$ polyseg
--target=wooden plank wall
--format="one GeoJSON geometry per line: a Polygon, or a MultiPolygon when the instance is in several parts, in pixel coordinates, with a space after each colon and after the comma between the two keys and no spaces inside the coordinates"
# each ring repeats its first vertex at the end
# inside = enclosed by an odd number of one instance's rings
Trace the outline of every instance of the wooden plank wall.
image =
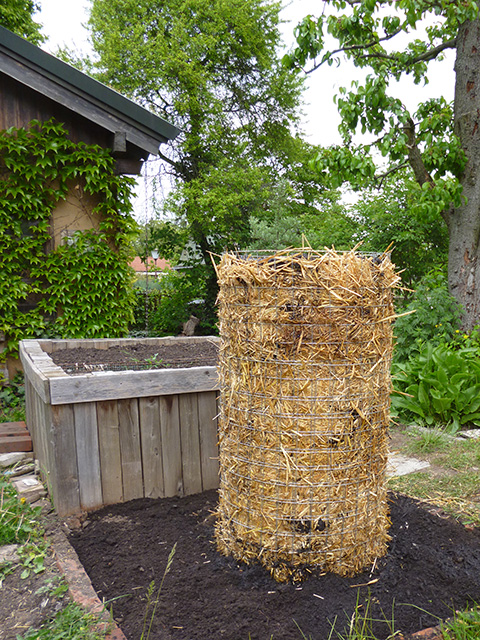
{"type": "Polygon", "coordinates": [[[28,410],[27,423],[32,430],[35,452],[52,495],[55,507],[60,517],[114,503],[145,497],[157,498],[187,495],[218,487],[217,408],[217,391],[90,402],[50,406],[41,400],[32,384],[27,383],[28,410]]]}

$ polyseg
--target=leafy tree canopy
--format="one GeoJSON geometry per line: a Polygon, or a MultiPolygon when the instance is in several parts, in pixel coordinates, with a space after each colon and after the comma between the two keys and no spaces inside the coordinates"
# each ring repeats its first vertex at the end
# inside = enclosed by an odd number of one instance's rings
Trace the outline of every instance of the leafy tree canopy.
{"type": "Polygon", "coordinates": [[[40,33],[41,25],[33,20],[33,15],[41,9],[39,3],[32,0],[0,0],[0,25],[21,36],[28,40],[34,44],[38,45],[45,41],[45,37],[40,33]]]}
{"type": "Polygon", "coordinates": [[[319,17],[307,16],[296,29],[297,47],[284,59],[287,67],[306,68],[307,74],[325,65],[339,64],[347,58],[365,75],[364,80],[353,82],[350,88],[342,87],[335,98],[342,120],[340,128],[344,145],[320,151],[316,159],[317,170],[335,186],[347,180],[357,189],[372,184],[382,185],[384,178],[406,167],[419,186],[414,204],[427,222],[434,223],[440,215],[447,226],[449,235],[449,287],[464,309],[464,326],[471,329],[480,319],[480,285],[478,281],[480,217],[475,188],[480,164],[479,114],[480,110],[480,46],[479,3],[475,0],[456,2],[448,0],[327,0],[321,6],[319,17]],[[419,93],[418,108],[411,112],[392,89],[401,77],[409,75],[417,85],[427,83],[430,63],[442,59],[448,49],[455,50],[455,100],[450,104],[441,96],[421,102],[419,93]],[[368,142],[361,140],[354,143],[354,135],[369,134],[368,142]]]}
{"type": "Polygon", "coordinates": [[[294,71],[286,69],[276,54],[280,43],[279,24],[280,3],[266,0],[166,0],[161,3],[151,0],[93,0],[90,21],[92,40],[98,59],[97,68],[100,78],[181,128],[181,136],[161,153],[175,186],[166,206],[196,245],[206,270],[208,303],[212,309],[216,295],[216,280],[209,253],[245,245],[250,237],[250,217],[261,218],[269,213],[277,183],[286,181],[290,184],[285,196],[292,204],[313,203],[319,188],[319,178],[307,165],[312,152],[292,133],[297,125],[302,82],[294,71]]]}
{"type": "Polygon", "coordinates": [[[404,177],[405,170],[387,178],[381,191],[374,189],[364,191],[360,200],[351,207],[350,214],[357,222],[357,238],[363,241],[362,249],[369,251],[382,251],[393,242],[392,259],[398,269],[402,271],[402,280],[407,287],[413,287],[432,268],[432,264],[438,266],[446,266],[448,255],[448,230],[444,220],[440,215],[434,217],[424,216],[422,208],[417,206],[417,201],[422,191],[412,178],[404,177]]]}

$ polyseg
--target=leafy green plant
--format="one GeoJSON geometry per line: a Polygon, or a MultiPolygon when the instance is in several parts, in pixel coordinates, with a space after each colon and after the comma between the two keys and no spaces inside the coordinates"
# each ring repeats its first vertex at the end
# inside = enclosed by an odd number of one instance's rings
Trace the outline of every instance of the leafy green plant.
{"type": "Polygon", "coordinates": [[[25,391],[23,374],[19,373],[7,384],[0,386],[0,422],[20,421],[25,419],[25,391]]]}
{"type": "Polygon", "coordinates": [[[20,544],[41,539],[42,529],[39,523],[40,507],[32,507],[26,502],[24,498],[19,498],[17,493],[12,485],[2,472],[0,476],[0,546],[11,544],[20,544]]]}
{"type": "Polygon", "coordinates": [[[88,612],[79,605],[75,603],[69,603],[66,607],[61,610],[52,620],[47,622],[39,629],[30,629],[22,636],[17,636],[18,640],[103,640],[106,632],[102,632],[99,623],[99,619],[94,615],[88,612]]]}
{"type": "Polygon", "coordinates": [[[19,554],[22,562],[23,569],[21,575],[21,579],[27,579],[32,572],[36,574],[41,573],[46,569],[44,564],[49,544],[42,540],[38,542],[29,542],[21,546],[19,550],[19,554]]]}
{"type": "Polygon", "coordinates": [[[433,270],[421,279],[410,302],[398,311],[401,316],[396,320],[394,330],[396,341],[394,356],[396,362],[403,362],[419,351],[423,342],[429,342],[434,345],[453,340],[460,331],[460,320],[461,310],[458,304],[449,293],[447,279],[442,270],[433,270]]]}
{"type": "Polygon", "coordinates": [[[42,587],[38,588],[35,593],[38,594],[46,594],[50,597],[55,598],[63,598],[68,591],[68,585],[63,576],[53,576],[47,579],[42,587]]]}
{"type": "Polygon", "coordinates": [[[474,604],[471,608],[463,611],[456,611],[452,619],[445,622],[441,625],[443,640],[478,640],[480,625],[480,605],[474,604]]]}
{"type": "Polygon", "coordinates": [[[164,362],[162,358],[159,357],[158,353],[155,354],[149,357],[143,359],[129,356],[130,361],[143,366],[145,368],[150,368],[152,369],[161,368],[164,362]]]}
{"type": "Polygon", "coordinates": [[[153,284],[149,282],[148,289],[145,288],[145,281],[136,280],[134,290],[135,300],[133,314],[134,312],[134,318],[133,322],[130,326],[129,332],[129,336],[134,337],[142,335],[148,337],[147,325],[150,326],[151,318],[155,313],[160,303],[162,296],[161,286],[157,280],[153,284]]]}
{"type": "Polygon", "coordinates": [[[395,363],[392,369],[395,389],[392,399],[392,411],[393,415],[407,422],[412,421],[429,426],[436,424],[447,426],[454,432],[464,425],[472,424],[480,426],[480,365],[477,349],[468,347],[457,349],[451,344],[440,344],[436,347],[431,343],[420,343],[419,353],[411,357],[408,361],[395,363]]]}
{"type": "Polygon", "coordinates": [[[132,315],[132,284],[133,272],[128,266],[131,256],[131,242],[136,224],[131,214],[130,193],[133,180],[115,174],[114,161],[109,151],[98,146],[72,142],[63,126],[52,121],[44,123],[33,121],[28,129],[10,129],[0,134],[0,330],[5,334],[7,347],[1,358],[15,352],[20,339],[50,334],[66,337],[101,337],[126,335],[132,315]],[[51,217],[56,205],[73,192],[81,209],[89,202],[88,208],[99,222],[96,231],[78,232],[68,242],[50,251],[45,251],[51,241],[51,217]]]}
{"type": "MultiPolygon", "coordinates": [[[[12,485],[7,479],[4,473],[0,473],[0,546],[11,544],[20,544],[18,551],[21,561],[22,570],[21,579],[27,578],[31,572],[38,573],[44,571],[44,562],[48,547],[47,543],[43,537],[43,528],[40,523],[41,507],[33,507],[25,501],[25,498],[20,498],[12,485]]],[[[5,577],[16,569],[11,563],[0,564],[0,586],[5,577]]]]}
{"type": "Polygon", "coordinates": [[[156,310],[153,314],[150,320],[150,329],[152,334],[160,336],[177,335],[181,330],[183,323],[187,321],[192,313],[190,303],[202,293],[198,289],[190,280],[182,274],[172,270],[162,277],[161,282],[161,297],[156,310]]]}
{"type": "Polygon", "coordinates": [[[158,589],[155,594],[155,583],[153,580],[150,584],[147,591],[147,603],[145,612],[140,640],[148,640],[150,637],[151,630],[160,598],[161,593],[165,579],[171,568],[176,550],[177,543],[175,543],[168,557],[166,566],[158,589]]]}

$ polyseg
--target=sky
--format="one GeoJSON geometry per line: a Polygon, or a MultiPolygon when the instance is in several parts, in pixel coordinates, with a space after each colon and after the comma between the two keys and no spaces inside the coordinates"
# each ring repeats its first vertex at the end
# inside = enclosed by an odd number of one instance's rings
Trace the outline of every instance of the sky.
{"type": "MultiPolygon", "coordinates": [[[[349,87],[352,80],[359,79],[359,70],[348,64],[342,63],[341,67],[330,67],[326,65],[308,76],[304,96],[305,104],[303,110],[302,127],[304,136],[308,142],[325,146],[341,143],[338,127],[340,120],[333,99],[340,86],[349,87]]],[[[70,48],[82,50],[85,54],[89,51],[88,32],[82,25],[88,20],[90,0],[40,0],[41,11],[36,18],[44,26],[43,32],[49,39],[44,48],[53,53],[60,46],[66,45],[70,48]]],[[[430,84],[419,89],[406,79],[393,89],[393,93],[402,99],[409,109],[414,109],[417,101],[430,97],[442,95],[448,100],[453,99],[454,80],[453,63],[453,51],[444,62],[431,64],[430,84]]],[[[286,22],[282,27],[283,37],[288,50],[294,43],[293,29],[305,15],[318,13],[324,3],[319,0],[284,0],[285,5],[281,15],[286,22]]],[[[149,207],[140,187],[135,206],[137,211],[143,207],[149,207]]],[[[150,213],[146,212],[144,217],[149,217],[150,213]]]]}

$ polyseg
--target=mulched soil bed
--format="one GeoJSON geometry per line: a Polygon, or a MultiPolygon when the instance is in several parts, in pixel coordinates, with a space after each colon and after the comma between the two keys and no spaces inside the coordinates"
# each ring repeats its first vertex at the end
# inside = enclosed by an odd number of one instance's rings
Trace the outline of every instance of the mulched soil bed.
{"type": "MultiPolygon", "coordinates": [[[[222,638],[233,640],[301,640],[303,634],[313,640],[327,640],[334,621],[339,632],[350,620],[358,596],[361,603],[370,595],[373,617],[391,619],[394,604],[395,628],[410,633],[437,624],[439,619],[451,616],[454,609],[464,607],[473,601],[480,602],[480,529],[464,527],[451,518],[430,510],[417,501],[402,495],[390,495],[392,540],[386,557],[378,561],[374,571],[364,573],[353,578],[342,578],[333,574],[312,576],[301,584],[278,584],[259,566],[246,566],[216,553],[213,536],[214,512],[217,501],[216,491],[201,494],[180,498],[137,500],[104,508],[90,515],[83,527],[71,533],[70,539],[99,596],[112,605],[115,619],[129,640],[140,638],[146,605],[146,594],[149,584],[154,581],[157,588],[160,584],[168,556],[177,541],[177,548],[170,573],[166,576],[150,637],[154,640],[211,640],[222,638]]],[[[386,638],[390,631],[384,623],[378,622],[373,626],[378,638],[386,638]]]]}
{"type": "Polygon", "coordinates": [[[218,347],[216,343],[206,340],[200,343],[180,342],[174,345],[153,345],[141,343],[134,345],[114,346],[107,349],[80,348],[59,350],[50,354],[51,359],[66,372],[72,374],[78,374],[98,370],[112,371],[117,370],[133,370],[175,368],[187,368],[201,366],[216,366],[218,356],[218,347]]]}

